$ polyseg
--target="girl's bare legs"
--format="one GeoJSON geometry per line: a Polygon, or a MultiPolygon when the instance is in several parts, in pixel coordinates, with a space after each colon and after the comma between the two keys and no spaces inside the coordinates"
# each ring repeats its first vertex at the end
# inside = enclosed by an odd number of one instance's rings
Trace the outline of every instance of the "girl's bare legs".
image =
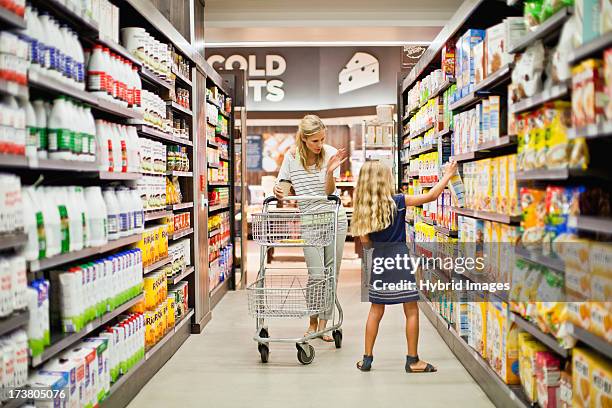
{"type": "Polygon", "coordinates": [[[378,333],[379,327],[380,322],[384,314],[385,308],[385,304],[376,304],[372,303],[369,313],[366,326],[365,337],[365,355],[369,356],[373,356],[373,349],[376,338],[378,333]]]}
{"type": "MultiPolygon", "coordinates": [[[[413,302],[407,302],[403,303],[403,308],[406,319],[406,327],[407,353],[408,356],[417,356],[418,354],[419,321],[419,311],[417,301],[413,302]]],[[[411,368],[415,370],[424,370],[428,364],[420,359],[418,362],[411,365],[411,368]]]]}

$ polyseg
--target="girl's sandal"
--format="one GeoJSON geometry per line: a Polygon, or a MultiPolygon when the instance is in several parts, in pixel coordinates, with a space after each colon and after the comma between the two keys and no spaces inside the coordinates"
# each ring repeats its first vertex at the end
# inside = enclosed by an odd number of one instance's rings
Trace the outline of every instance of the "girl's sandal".
{"type": "Polygon", "coordinates": [[[407,373],[425,373],[436,372],[437,370],[435,367],[428,363],[427,364],[424,368],[417,369],[410,367],[413,365],[419,362],[420,360],[418,356],[408,356],[407,354],[406,359],[405,369],[407,373]]]}
{"type": "Polygon", "coordinates": [[[324,335],[319,336],[320,339],[325,342],[334,342],[334,341],[333,337],[324,334],[324,335]]]}
{"type": "Polygon", "coordinates": [[[364,371],[365,372],[370,371],[373,360],[373,356],[371,356],[363,355],[363,359],[362,360],[357,362],[356,366],[360,371],[364,371]]]}

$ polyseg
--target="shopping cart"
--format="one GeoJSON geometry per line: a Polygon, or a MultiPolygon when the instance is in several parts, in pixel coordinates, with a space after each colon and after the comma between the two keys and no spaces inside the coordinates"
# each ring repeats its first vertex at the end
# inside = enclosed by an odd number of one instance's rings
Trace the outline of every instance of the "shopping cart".
{"type": "Polygon", "coordinates": [[[290,196],[280,200],[274,197],[269,197],[264,200],[263,212],[252,215],[252,233],[254,241],[260,245],[260,266],[257,278],[247,289],[248,295],[249,314],[256,319],[256,331],[253,338],[257,343],[262,362],[267,363],[269,355],[269,342],[296,343],[298,361],[303,364],[310,364],[315,358],[315,348],[307,342],[331,331],[337,349],[342,345],[342,330],[343,312],[336,295],[336,237],[340,199],[336,196],[290,196]],[[323,259],[323,248],[332,243],[334,249],[333,264],[329,267],[289,267],[275,268],[267,266],[266,258],[269,247],[310,247],[319,248],[323,259]],[[337,322],[334,308],[330,326],[321,331],[312,333],[305,337],[291,338],[272,338],[265,323],[266,319],[276,318],[297,319],[325,312],[334,306],[338,309],[337,322]],[[298,208],[278,208],[279,201],[298,201],[298,208]],[[310,211],[308,207],[319,209],[310,211]],[[299,207],[306,208],[302,212],[299,207]]]}

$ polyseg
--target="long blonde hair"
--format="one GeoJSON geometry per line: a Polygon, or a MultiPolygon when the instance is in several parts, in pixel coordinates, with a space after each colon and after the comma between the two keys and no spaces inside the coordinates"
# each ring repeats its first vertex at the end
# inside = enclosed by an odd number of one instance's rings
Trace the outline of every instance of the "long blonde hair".
{"type": "MultiPolygon", "coordinates": [[[[296,136],[297,154],[302,165],[306,171],[310,171],[307,166],[308,150],[306,143],[307,138],[320,132],[327,130],[321,119],[315,115],[306,115],[300,122],[296,136]]],[[[323,148],[320,153],[315,156],[315,166],[317,170],[321,170],[325,157],[325,151],[323,148]]]]}
{"type": "Polygon", "coordinates": [[[386,165],[378,161],[368,161],[363,166],[360,171],[354,197],[354,211],[351,223],[351,233],[355,236],[363,236],[373,232],[380,231],[388,227],[392,222],[396,212],[396,206],[393,196],[395,191],[392,173],[390,168],[386,165]]]}

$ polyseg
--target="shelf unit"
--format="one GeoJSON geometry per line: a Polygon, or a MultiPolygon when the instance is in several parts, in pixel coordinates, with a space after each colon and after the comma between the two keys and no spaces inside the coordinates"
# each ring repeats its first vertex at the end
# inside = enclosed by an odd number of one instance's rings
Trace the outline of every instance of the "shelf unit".
{"type": "Polygon", "coordinates": [[[166,256],[166,257],[158,261],[157,261],[150,265],[146,266],[143,267],[143,275],[146,275],[166,265],[172,261],[172,259],[168,256],[166,256]]]}
{"type": "Polygon", "coordinates": [[[26,245],[28,238],[24,232],[18,231],[14,232],[5,234],[0,234],[0,251],[1,251],[13,248],[17,248],[26,245]]]}
{"type": "Polygon", "coordinates": [[[514,322],[523,330],[529,333],[561,357],[566,358],[569,356],[570,352],[565,348],[561,347],[556,339],[551,335],[547,333],[542,332],[540,328],[515,313],[510,313],[510,320],[514,322]]]}
{"type": "Polygon", "coordinates": [[[140,125],[136,127],[138,132],[141,136],[164,142],[169,142],[183,145],[193,147],[193,141],[183,138],[174,136],[170,134],[161,131],[152,127],[145,125],[140,125]]]}
{"type": "Polygon", "coordinates": [[[560,33],[560,31],[565,21],[569,19],[573,13],[573,9],[571,7],[567,7],[560,10],[541,24],[534,30],[526,35],[508,51],[512,54],[515,54],[525,49],[534,43],[535,41],[540,40],[546,41],[552,37],[557,37],[560,33]]]}
{"type": "Polygon", "coordinates": [[[4,335],[21,327],[24,327],[28,323],[30,315],[28,309],[24,310],[19,310],[14,312],[10,315],[6,317],[0,319],[0,336],[4,335]]]}
{"type": "Polygon", "coordinates": [[[13,29],[26,29],[26,23],[24,18],[10,11],[3,7],[0,7],[0,23],[8,28],[13,29]]]}

